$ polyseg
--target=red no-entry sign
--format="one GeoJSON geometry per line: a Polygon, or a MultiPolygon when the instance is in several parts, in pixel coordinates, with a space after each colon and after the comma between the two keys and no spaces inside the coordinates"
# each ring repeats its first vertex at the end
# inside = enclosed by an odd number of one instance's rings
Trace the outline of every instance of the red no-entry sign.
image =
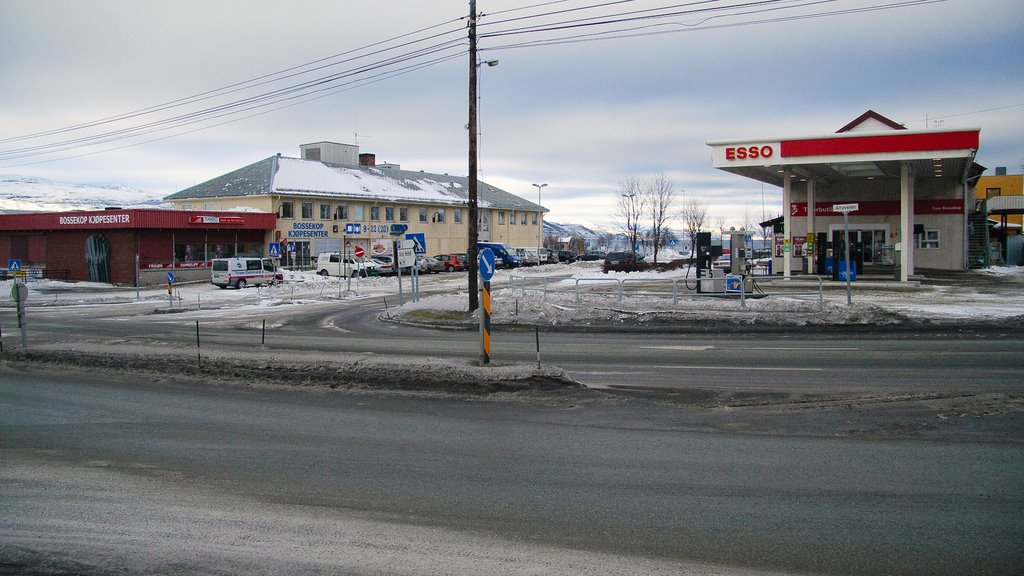
{"type": "Polygon", "coordinates": [[[358,258],[362,258],[365,254],[365,250],[364,248],[360,246],[356,246],[354,249],[354,255],[358,258]]]}

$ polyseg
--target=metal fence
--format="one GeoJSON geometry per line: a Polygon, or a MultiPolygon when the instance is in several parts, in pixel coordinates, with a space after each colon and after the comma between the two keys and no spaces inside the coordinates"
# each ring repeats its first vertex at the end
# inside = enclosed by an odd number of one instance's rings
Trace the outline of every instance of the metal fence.
{"type": "Polygon", "coordinates": [[[663,279],[641,278],[558,278],[527,276],[510,276],[508,286],[514,297],[525,298],[529,295],[538,295],[545,303],[551,298],[570,298],[577,304],[582,304],[585,300],[597,298],[612,299],[621,302],[631,299],[646,299],[669,304],[673,307],[685,306],[697,300],[708,301],[712,299],[722,303],[722,307],[728,309],[747,308],[748,299],[783,296],[807,302],[809,306],[819,312],[824,310],[824,284],[819,276],[807,276],[800,280],[788,279],[784,287],[776,286],[772,280],[748,276],[745,281],[739,282],[739,290],[734,292],[697,292],[697,278],[667,278],[663,279]],[[807,286],[793,286],[800,283],[807,286]]]}

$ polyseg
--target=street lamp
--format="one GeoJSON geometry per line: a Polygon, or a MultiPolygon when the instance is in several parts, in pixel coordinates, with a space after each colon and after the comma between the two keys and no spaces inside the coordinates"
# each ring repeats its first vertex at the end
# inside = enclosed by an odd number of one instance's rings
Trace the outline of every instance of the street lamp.
{"type": "Polygon", "coordinates": [[[538,192],[538,247],[537,254],[538,260],[537,264],[539,265],[540,263],[542,244],[542,209],[540,208],[541,204],[541,189],[549,185],[547,183],[539,184],[534,183],[532,186],[536,187],[538,192]]]}

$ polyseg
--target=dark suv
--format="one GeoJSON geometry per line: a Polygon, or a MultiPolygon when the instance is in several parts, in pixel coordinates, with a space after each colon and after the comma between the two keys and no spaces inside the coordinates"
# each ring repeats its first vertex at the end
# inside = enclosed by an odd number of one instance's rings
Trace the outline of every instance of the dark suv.
{"type": "Polygon", "coordinates": [[[557,250],[557,254],[560,262],[565,263],[570,263],[576,261],[576,255],[574,252],[567,250],[557,250]]]}

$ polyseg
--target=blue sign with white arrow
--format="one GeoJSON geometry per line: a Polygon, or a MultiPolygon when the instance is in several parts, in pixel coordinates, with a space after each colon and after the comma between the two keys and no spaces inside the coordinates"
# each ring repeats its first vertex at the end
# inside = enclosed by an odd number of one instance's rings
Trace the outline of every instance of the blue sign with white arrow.
{"type": "Polygon", "coordinates": [[[495,269],[495,257],[492,251],[488,248],[485,248],[479,252],[479,273],[482,280],[488,282],[492,279],[495,269]]]}

